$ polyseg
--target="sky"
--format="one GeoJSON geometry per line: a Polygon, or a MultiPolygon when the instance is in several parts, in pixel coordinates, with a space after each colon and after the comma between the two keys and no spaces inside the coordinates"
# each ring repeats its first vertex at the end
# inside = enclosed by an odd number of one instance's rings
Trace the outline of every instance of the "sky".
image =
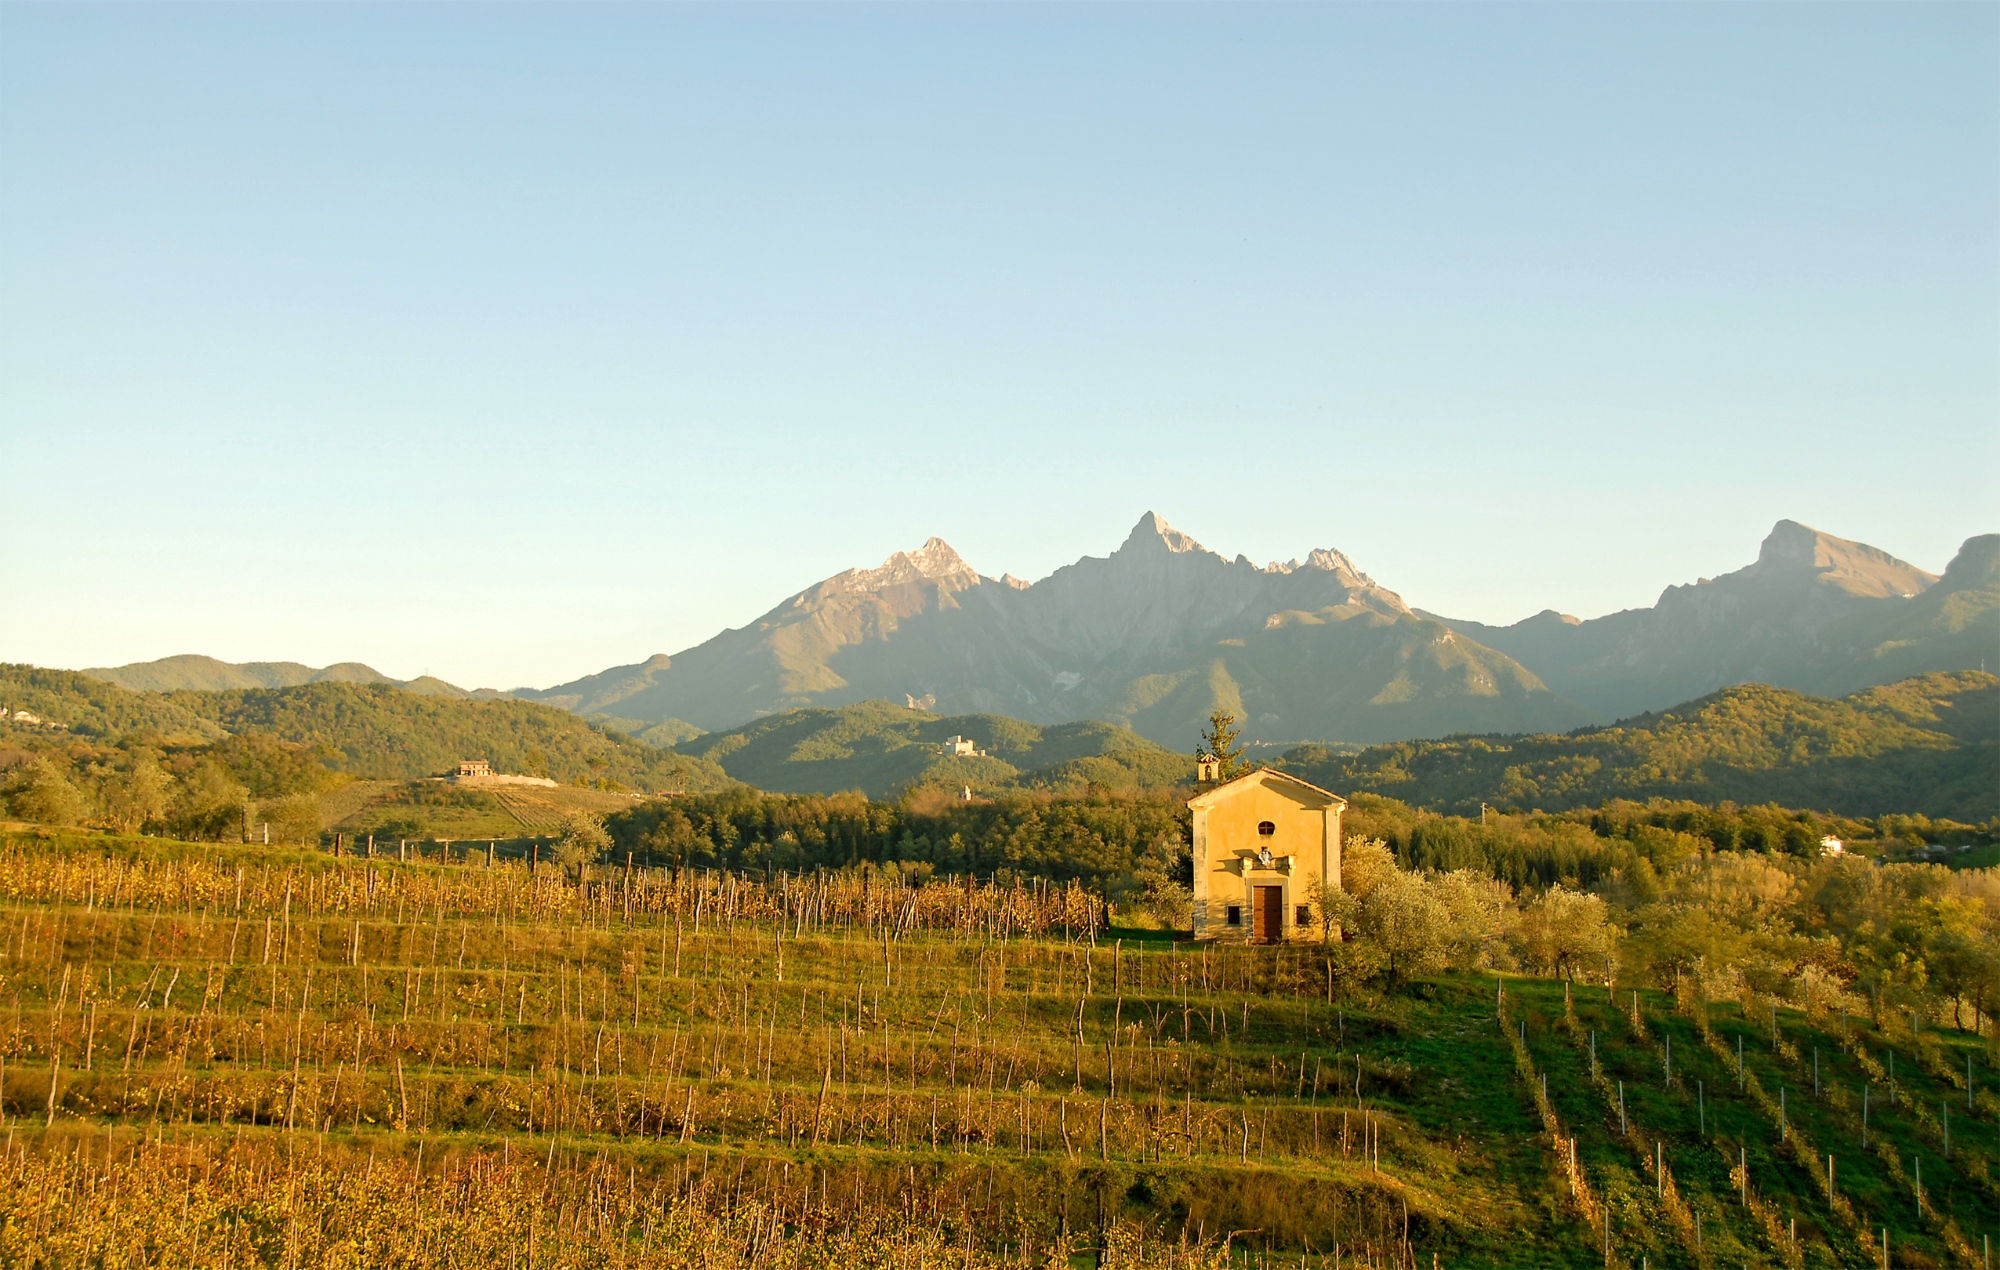
{"type": "Polygon", "coordinates": [[[1552,607],[1584,617],[1652,602],[1663,587],[1747,565],[1774,521],[1791,517],[1940,571],[1965,537],[2000,530],[2000,5],[1835,5],[139,5],[0,5],[0,660],[79,668],[197,651],[229,660],[364,661],[397,678],[431,673],[467,686],[541,686],[700,643],[822,578],[943,536],[982,572],[1030,577],[1115,548],[1148,509],[1222,553],[1278,561],[1333,546],[1420,608],[1499,623],[1552,607]]]}

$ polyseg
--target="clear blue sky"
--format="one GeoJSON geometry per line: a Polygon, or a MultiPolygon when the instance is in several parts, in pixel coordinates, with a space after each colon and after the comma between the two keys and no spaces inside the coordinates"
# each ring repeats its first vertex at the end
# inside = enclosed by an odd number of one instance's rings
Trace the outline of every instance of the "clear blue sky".
{"type": "Polygon", "coordinates": [[[1333,545],[1420,607],[1501,622],[1551,606],[1586,616],[1652,601],[1663,586],[1747,564],[1773,520],[1790,516],[1940,570],[1963,537],[2000,528],[2000,12],[1989,5],[529,7],[441,6],[0,6],[0,658],[72,667],[198,651],[230,659],[365,660],[394,675],[537,686],[692,644],[824,576],[942,535],[984,572],[1038,577],[1081,554],[1105,554],[1148,508],[1222,552],[1278,560],[1333,545]]]}

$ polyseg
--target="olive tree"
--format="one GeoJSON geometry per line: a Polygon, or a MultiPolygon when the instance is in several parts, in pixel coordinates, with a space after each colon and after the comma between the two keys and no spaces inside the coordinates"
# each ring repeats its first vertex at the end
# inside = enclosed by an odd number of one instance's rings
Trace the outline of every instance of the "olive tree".
{"type": "Polygon", "coordinates": [[[1394,854],[1384,841],[1374,838],[1361,838],[1342,844],[1341,881],[1343,889],[1357,901],[1364,901],[1377,884],[1398,872],[1394,854]]]}
{"type": "Polygon", "coordinates": [[[1521,911],[1516,937],[1523,953],[1531,963],[1549,969],[1558,977],[1573,978],[1586,959],[1592,963],[1610,953],[1617,933],[1609,924],[1607,906],[1600,896],[1574,891],[1557,884],[1521,911]]]}
{"type": "Polygon", "coordinates": [[[1445,914],[1445,940],[1449,962],[1460,969],[1476,969],[1487,963],[1490,949],[1504,932],[1509,914],[1506,886],[1479,871],[1463,869],[1430,876],[1429,881],[1433,894],[1445,914]]]}
{"type": "Polygon", "coordinates": [[[564,818],[562,834],[554,850],[555,861],[567,871],[580,876],[586,867],[597,862],[612,845],[611,837],[600,817],[579,810],[567,813],[564,818]]]}
{"type": "Polygon", "coordinates": [[[1449,961],[1451,949],[1450,910],[1440,899],[1431,881],[1424,876],[1397,871],[1376,883],[1359,905],[1358,922],[1362,935],[1381,950],[1385,968],[1392,980],[1405,980],[1443,967],[1449,961]]]}

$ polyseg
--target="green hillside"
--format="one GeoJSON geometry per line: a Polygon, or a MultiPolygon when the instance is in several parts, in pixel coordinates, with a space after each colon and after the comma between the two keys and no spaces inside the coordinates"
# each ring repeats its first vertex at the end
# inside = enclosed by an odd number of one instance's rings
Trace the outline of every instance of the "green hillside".
{"type": "Polygon", "coordinates": [[[555,708],[514,700],[485,701],[418,693],[387,685],[324,682],[290,688],[168,693],[171,702],[234,733],[259,733],[323,749],[334,769],[370,779],[405,780],[444,772],[462,758],[485,757],[500,771],[546,776],[561,782],[608,782],[651,792],[717,788],[729,780],[712,763],[650,747],[555,708]]]}
{"type": "Polygon", "coordinates": [[[0,663],[0,704],[8,715],[24,710],[57,727],[50,729],[14,730],[17,737],[65,733],[96,738],[141,734],[196,743],[221,739],[226,731],[185,704],[154,694],[132,692],[79,672],[46,669],[28,665],[0,663]]]}
{"type": "Polygon", "coordinates": [[[1907,812],[1979,824],[2000,816],[2000,678],[1970,671],[1928,674],[1832,700],[1763,685],[1738,685],[1664,712],[1561,735],[1460,737],[1375,746],[1352,755],[1309,744],[1287,752],[1281,765],[1327,788],[1383,794],[1428,809],[1476,813],[1480,805],[1558,810],[1620,798],[1780,804],[1860,817],[1907,812]]]}
{"type": "Polygon", "coordinates": [[[234,840],[249,822],[270,822],[286,841],[309,840],[324,829],[409,836],[510,836],[547,831],[580,796],[601,791],[610,801],[588,810],[618,810],[630,804],[618,790],[652,793],[722,790],[733,782],[712,762],[648,746],[554,708],[529,703],[428,695],[391,686],[327,682],[291,688],[161,694],[132,692],[76,672],[0,666],[0,698],[10,717],[0,724],[0,805],[19,820],[234,840]],[[499,770],[549,776],[566,789],[478,791],[423,780],[473,756],[491,760],[499,770]],[[13,721],[15,711],[28,711],[40,721],[13,721]]]}
{"type": "Polygon", "coordinates": [[[1121,728],[1093,721],[1043,726],[995,715],[938,716],[877,700],[833,709],[800,709],[772,715],[731,730],[703,735],[681,745],[674,751],[716,762],[729,776],[764,790],[795,793],[826,793],[858,789],[876,798],[918,785],[967,786],[983,794],[1016,787],[1073,789],[1092,784],[1117,789],[1170,785],[1189,779],[1191,761],[1121,728]],[[945,738],[956,735],[971,739],[984,756],[954,756],[943,753],[945,738]]]}

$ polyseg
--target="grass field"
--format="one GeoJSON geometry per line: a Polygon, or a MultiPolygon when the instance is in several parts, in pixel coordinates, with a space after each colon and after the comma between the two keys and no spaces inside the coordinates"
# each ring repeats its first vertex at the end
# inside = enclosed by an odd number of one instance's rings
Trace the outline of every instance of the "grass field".
{"type": "Polygon", "coordinates": [[[401,864],[268,849],[15,833],[0,841],[0,1260],[17,1265],[1173,1265],[1460,1266],[1879,1265],[1884,1229],[1892,1265],[1977,1265],[2000,1222],[1992,1053],[1970,1037],[1778,1012],[1774,1020],[1635,987],[1457,974],[1383,994],[1345,985],[1323,949],[1195,949],[1159,933],[1103,930],[1099,902],[1077,889],[935,883],[913,891],[863,874],[774,879],[609,870],[580,881],[516,864],[401,864]]]}

